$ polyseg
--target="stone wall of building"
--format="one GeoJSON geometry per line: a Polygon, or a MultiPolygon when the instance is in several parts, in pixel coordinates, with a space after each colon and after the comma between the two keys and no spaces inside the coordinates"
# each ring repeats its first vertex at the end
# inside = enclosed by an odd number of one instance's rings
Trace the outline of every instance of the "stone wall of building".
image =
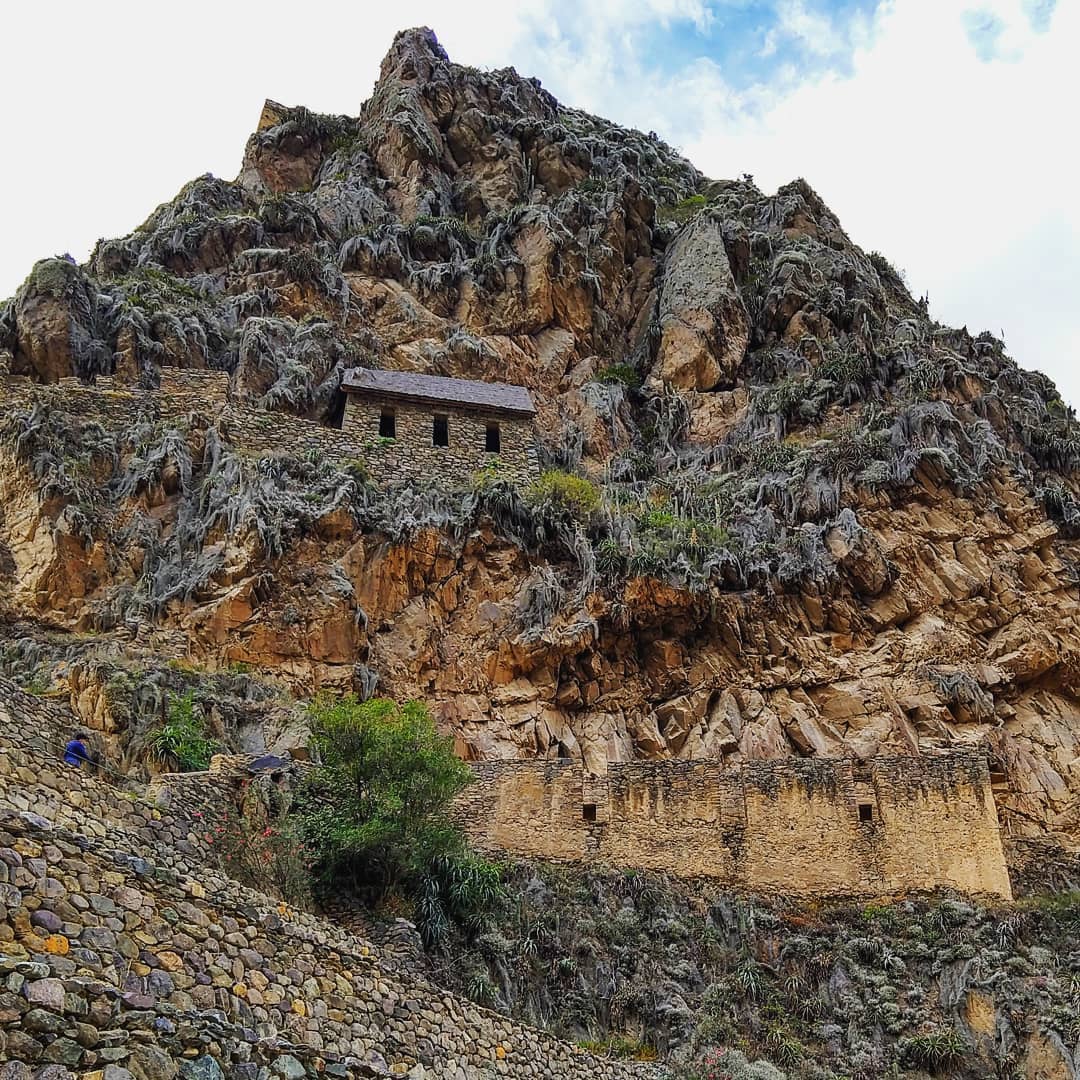
{"type": "Polygon", "coordinates": [[[986,762],[980,754],[961,752],[937,756],[880,758],[861,768],[848,759],[760,762],[733,769],[711,761],[613,763],[604,777],[593,777],[572,763],[522,761],[477,764],[476,781],[459,799],[458,815],[479,848],[558,860],[588,861],[718,879],[734,887],[806,895],[874,895],[948,888],[1009,898],[1011,892],[986,762]]]}
{"type": "Polygon", "coordinates": [[[323,457],[345,463],[355,463],[368,467],[368,456],[351,433],[329,427],[284,413],[249,409],[231,402],[219,413],[223,430],[233,446],[263,454],[274,453],[299,457],[323,457]]]}
{"type": "Polygon", "coordinates": [[[496,468],[500,474],[519,483],[530,483],[538,474],[532,421],[523,417],[488,415],[447,405],[442,408],[394,400],[382,402],[373,397],[348,394],[343,428],[363,449],[363,456],[373,477],[380,482],[411,476],[423,480],[436,479],[445,482],[460,480],[486,468],[496,468]],[[448,447],[433,445],[433,416],[440,411],[448,420],[448,447]],[[384,409],[394,410],[396,435],[392,442],[380,438],[380,417],[384,409]],[[499,423],[500,449],[496,455],[484,449],[487,423],[499,423]]]}

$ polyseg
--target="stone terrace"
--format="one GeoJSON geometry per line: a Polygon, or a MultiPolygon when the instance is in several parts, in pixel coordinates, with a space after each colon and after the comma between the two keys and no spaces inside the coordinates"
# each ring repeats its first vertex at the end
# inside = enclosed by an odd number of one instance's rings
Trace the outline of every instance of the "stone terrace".
{"type": "Polygon", "coordinates": [[[249,408],[228,399],[228,376],[225,372],[162,368],[161,389],[146,391],[127,387],[115,389],[111,377],[100,376],[93,387],[68,378],[55,385],[38,385],[21,376],[0,376],[0,398],[6,406],[30,407],[39,403],[112,429],[128,429],[138,417],[154,422],[178,422],[191,414],[218,422],[233,446],[259,453],[284,453],[301,456],[315,453],[344,460],[362,459],[364,449],[358,439],[350,433],[282,413],[249,408]]]}
{"type": "MultiPolygon", "coordinates": [[[[224,372],[194,369],[162,368],[160,389],[144,391],[127,385],[117,386],[111,376],[99,376],[92,386],[70,377],[51,385],[34,384],[27,377],[0,374],[0,399],[6,407],[32,408],[36,403],[98,423],[107,429],[128,429],[138,418],[155,423],[180,422],[191,415],[217,423],[232,446],[259,454],[318,455],[344,462],[362,462],[379,483],[418,473],[405,459],[419,453],[431,464],[430,417],[425,439],[415,445],[407,439],[390,445],[349,422],[342,430],[280,412],[256,409],[229,396],[229,376],[224,372]]],[[[503,455],[464,454],[457,447],[447,451],[441,474],[453,480],[468,476],[471,471],[497,460],[504,474],[524,482],[535,478],[538,471],[529,425],[520,419],[507,422],[503,455]]],[[[472,441],[482,446],[483,424],[472,441]]]]}
{"type": "MultiPolygon", "coordinates": [[[[403,1074],[473,1080],[488,1076],[612,1079],[653,1074],[654,1068],[604,1061],[540,1032],[450,994],[380,958],[370,941],[241,886],[215,867],[185,804],[188,791],[216,787],[206,775],[192,784],[118,788],[92,775],[58,764],[55,737],[66,730],[64,710],[36,701],[5,683],[0,692],[0,938],[0,1060],[22,1062],[28,1071],[4,1072],[5,1080],[24,1080],[30,1068],[56,1066],[50,1080],[77,1073],[99,1080],[216,1080],[223,1076],[260,1080],[272,1073],[284,1080],[319,1074],[353,1077],[403,1074]]],[[[200,801],[212,813],[215,795],[200,801]]]]}

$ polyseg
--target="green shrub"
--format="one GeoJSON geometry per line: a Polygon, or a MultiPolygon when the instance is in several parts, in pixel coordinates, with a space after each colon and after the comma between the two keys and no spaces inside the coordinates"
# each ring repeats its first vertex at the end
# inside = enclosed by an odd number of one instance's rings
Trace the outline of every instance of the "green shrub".
{"type": "Polygon", "coordinates": [[[536,504],[547,504],[557,509],[565,511],[580,519],[588,518],[600,508],[601,498],[598,488],[589,479],[554,469],[545,471],[529,490],[530,500],[536,504]]]}
{"type": "Polygon", "coordinates": [[[847,347],[829,353],[817,368],[817,375],[821,378],[837,384],[844,392],[859,387],[868,381],[874,372],[874,366],[871,358],[851,347],[847,347]]]}
{"type": "Polygon", "coordinates": [[[497,455],[487,459],[481,467],[470,474],[470,486],[473,491],[482,492],[490,490],[496,483],[505,480],[505,470],[502,460],[497,455]]]}
{"type": "Polygon", "coordinates": [[[595,547],[596,566],[600,574],[606,578],[617,578],[625,569],[625,559],[622,551],[617,541],[611,537],[605,537],[598,542],[595,547]]]}
{"type": "Polygon", "coordinates": [[[614,1034],[602,1039],[592,1039],[579,1041],[578,1046],[597,1056],[646,1062],[656,1061],[658,1057],[656,1048],[640,1040],[627,1035],[614,1034]]]}
{"type": "Polygon", "coordinates": [[[167,721],[148,735],[147,745],[157,759],[181,772],[203,771],[209,768],[211,757],[221,749],[220,744],[207,736],[202,718],[195,713],[194,692],[189,690],[180,697],[170,697],[167,721]]]}
{"type": "MultiPolygon", "coordinates": [[[[346,130],[342,130],[331,139],[327,148],[327,154],[342,152],[349,157],[359,151],[366,151],[366,140],[364,136],[358,133],[352,133],[346,130]]],[[[340,172],[334,176],[335,180],[346,179],[347,173],[340,172]]]]}
{"type": "Polygon", "coordinates": [[[868,903],[862,908],[861,917],[864,922],[870,924],[875,924],[885,929],[890,929],[896,926],[896,913],[893,907],[887,904],[868,903]]]}
{"type": "Polygon", "coordinates": [[[734,980],[736,987],[743,997],[755,1000],[761,1000],[766,995],[768,970],[761,964],[752,959],[746,959],[736,970],[734,980]]]}
{"type": "Polygon", "coordinates": [[[620,384],[630,389],[639,389],[642,383],[640,373],[630,364],[614,364],[599,370],[595,377],[597,382],[612,384],[620,384]]]}
{"type": "Polygon", "coordinates": [[[944,367],[940,362],[927,358],[923,358],[914,365],[908,374],[908,382],[914,394],[920,399],[929,398],[942,388],[944,381],[944,367]]]}
{"type": "Polygon", "coordinates": [[[496,1003],[498,998],[498,989],[485,972],[480,971],[475,973],[469,978],[466,988],[467,996],[472,1000],[482,1005],[490,1007],[496,1003]]]}
{"type": "Polygon", "coordinates": [[[299,833],[312,856],[315,881],[329,892],[349,891],[374,904],[400,897],[413,904],[416,924],[429,947],[442,941],[453,922],[471,932],[480,929],[502,896],[500,868],[474,855],[448,813],[453,799],[472,779],[471,769],[454,755],[452,740],[439,735],[425,706],[416,701],[400,705],[382,698],[361,702],[352,696],[336,700],[321,698],[310,707],[313,741],[322,763],[308,775],[297,802],[299,833]]]}
{"type": "Polygon", "coordinates": [[[884,255],[876,251],[871,251],[868,257],[871,264],[883,280],[906,287],[906,278],[904,272],[894,267],[884,255]]]}
{"type": "Polygon", "coordinates": [[[682,225],[707,205],[708,201],[705,195],[696,194],[687,197],[672,206],[659,208],[657,212],[657,219],[661,222],[674,222],[682,225]]]}
{"type": "Polygon", "coordinates": [[[797,1038],[784,1026],[779,1025],[769,1029],[765,1042],[770,1057],[783,1066],[792,1066],[797,1064],[802,1058],[804,1054],[803,1047],[797,1038]]]}
{"type": "Polygon", "coordinates": [[[577,190],[584,194],[596,194],[607,190],[610,182],[608,180],[598,177],[588,176],[578,183],[577,190]]]}
{"type": "Polygon", "coordinates": [[[1080,890],[1067,890],[1062,892],[1044,893],[1038,893],[1029,897],[1024,897],[1018,902],[1018,906],[1030,910],[1035,910],[1057,916],[1075,917],[1080,916],[1080,890]]]}
{"type": "Polygon", "coordinates": [[[840,476],[852,476],[859,474],[877,462],[886,462],[890,451],[889,436],[887,432],[868,433],[850,428],[845,428],[829,434],[814,447],[815,461],[823,471],[840,476]]]}
{"type": "Polygon", "coordinates": [[[729,535],[723,527],[712,523],[680,516],[669,511],[658,509],[650,509],[643,512],[638,519],[640,527],[646,532],[653,532],[669,538],[683,541],[693,546],[724,546],[729,540],[729,535]]]}
{"type": "Polygon", "coordinates": [[[464,219],[451,216],[436,216],[420,214],[414,220],[411,226],[411,232],[414,237],[418,230],[426,228],[436,232],[449,234],[464,242],[472,239],[468,226],[464,219]]]}
{"type": "Polygon", "coordinates": [[[753,469],[763,472],[783,472],[791,469],[802,452],[802,448],[792,442],[781,442],[770,439],[760,439],[751,443],[745,451],[747,462],[753,469]]]}
{"type": "Polygon", "coordinates": [[[771,386],[757,389],[754,394],[754,405],[759,412],[766,415],[778,415],[788,419],[795,418],[805,411],[813,417],[820,413],[820,403],[813,400],[815,395],[815,385],[813,381],[804,377],[789,375],[779,380],[771,386]]]}
{"type": "Polygon", "coordinates": [[[903,1059],[914,1066],[934,1072],[956,1065],[971,1051],[970,1043],[957,1031],[949,1029],[939,1029],[902,1040],[899,1046],[903,1059]]]}
{"type": "Polygon", "coordinates": [[[24,691],[35,696],[44,696],[52,690],[52,680],[48,673],[39,667],[34,669],[32,673],[21,684],[24,691]]]}

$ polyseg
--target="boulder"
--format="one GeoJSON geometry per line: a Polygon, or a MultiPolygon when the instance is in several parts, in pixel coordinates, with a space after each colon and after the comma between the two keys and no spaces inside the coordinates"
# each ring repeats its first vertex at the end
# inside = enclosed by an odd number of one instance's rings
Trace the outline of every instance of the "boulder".
{"type": "Polygon", "coordinates": [[[668,254],[658,301],[659,343],[649,380],[655,387],[669,386],[682,390],[708,391],[730,383],[743,359],[749,339],[749,321],[730,266],[720,222],[705,212],[691,221],[673,243],[668,254]]]}

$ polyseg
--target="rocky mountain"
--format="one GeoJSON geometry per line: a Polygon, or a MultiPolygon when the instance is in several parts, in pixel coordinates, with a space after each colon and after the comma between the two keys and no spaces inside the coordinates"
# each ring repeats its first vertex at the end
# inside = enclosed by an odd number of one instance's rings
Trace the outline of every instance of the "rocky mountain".
{"type": "Polygon", "coordinates": [[[994,337],[938,325],[883,256],[861,251],[804,179],[765,195],[750,178],[709,180],[661,140],[561,105],[533,78],[454,65],[428,29],[399,33],[359,117],[324,116],[267,102],[235,182],[200,176],[126,238],[101,241],[85,266],[62,257],[41,261],[0,313],[0,365],[11,402],[0,423],[0,595],[6,639],[0,668],[69,699],[118,762],[145,767],[144,734],[176,696],[190,691],[216,736],[236,746],[296,745],[294,701],[327,687],[426,699],[465,757],[572,756],[597,769],[617,759],[911,753],[932,745],[986,743],[992,755],[1002,816],[1014,837],[1080,845],[1080,518],[1077,421],[1046,377],[1020,369],[994,337]],[[227,371],[232,398],[262,412],[339,424],[341,373],[354,364],[524,384],[537,402],[543,481],[522,491],[486,472],[447,490],[409,483],[376,488],[358,461],[240,449],[210,405],[112,423],[86,412],[72,382],[153,390],[169,368],[227,371]]]}

